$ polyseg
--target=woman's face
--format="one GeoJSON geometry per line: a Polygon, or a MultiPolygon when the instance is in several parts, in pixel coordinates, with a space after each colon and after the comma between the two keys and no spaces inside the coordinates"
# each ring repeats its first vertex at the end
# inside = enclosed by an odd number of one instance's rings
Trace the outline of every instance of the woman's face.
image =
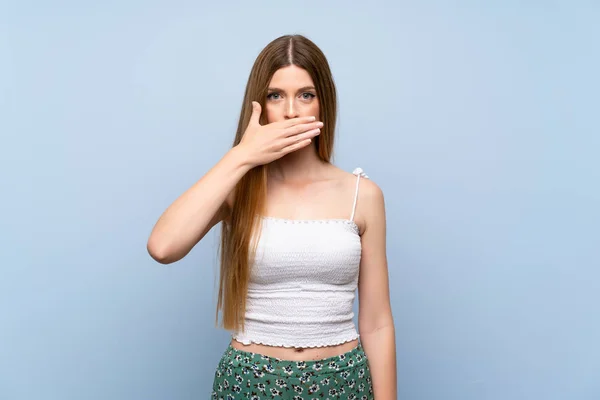
{"type": "Polygon", "coordinates": [[[317,120],[319,117],[319,102],[314,84],[310,76],[306,70],[294,65],[292,65],[278,69],[270,80],[265,106],[268,123],[277,122],[297,117],[314,116],[317,120]]]}

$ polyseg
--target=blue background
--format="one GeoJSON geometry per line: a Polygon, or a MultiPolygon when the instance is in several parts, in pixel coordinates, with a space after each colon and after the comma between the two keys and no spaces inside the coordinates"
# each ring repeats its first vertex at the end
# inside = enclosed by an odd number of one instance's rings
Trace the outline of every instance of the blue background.
{"type": "Polygon", "coordinates": [[[359,165],[385,192],[388,217],[388,241],[392,304],[396,326],[399,398],[413,400],[600,399],[600,187],[599,136],[600,4],[590,1],[438,1],[360,2],[353,5],[340,1],[271,2],[111,1],[100,2],[42,1],[1,2],[0,9],[0,109],[1,157],[0,400],[187,400],[208,398],[215,366],[229,340],[228,333],[214,327],[218,229],[213,230],[183,261],[166,266],[154,262],[146,252],[146,240],[159,214],[222,157],[232,142],[247,77],[256,56],[267,43],[284,33],[302,33],[318,43],[329,59],[341,98],[335,163],[348,171],[359,165]]]}

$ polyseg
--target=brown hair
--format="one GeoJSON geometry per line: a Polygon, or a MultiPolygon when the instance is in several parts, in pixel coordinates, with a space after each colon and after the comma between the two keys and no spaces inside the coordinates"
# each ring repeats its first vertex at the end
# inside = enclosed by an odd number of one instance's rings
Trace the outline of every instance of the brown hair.
{"type": "MultiPolygon", "coordinates": [[[[222,311],[222,327],[228,330],[244,330],[244,319],[251,264],[251,260],[256,249],[261,220],[257,217],[263,215],[266,198],[267,178],[267,169],[264,164],[251,169],[234,188],[234,202],[229,219],[222,223],[220,254],[221,262],[216,321],[218,322],[218,312],[222,311]]],[[[305,69],[313,80],[319,102],[320,115],[318,119],[324,124],[319,135],[313,139],[319,159],[330,163],[332,154],[337,113],[337,96],[335,86],[329,65],[323,52],[309,39],[301,35],[284,35],[272,41],[259,54],[251,70],[247,84],[233,146],[239,145],[252,113],[252,101],[258,101],[264,111],[268,85],[273,76],[278,69],[292,65],[305,69]]],[[[261,125],[266,123],[265,112],[260,119],[261,125]]]]}

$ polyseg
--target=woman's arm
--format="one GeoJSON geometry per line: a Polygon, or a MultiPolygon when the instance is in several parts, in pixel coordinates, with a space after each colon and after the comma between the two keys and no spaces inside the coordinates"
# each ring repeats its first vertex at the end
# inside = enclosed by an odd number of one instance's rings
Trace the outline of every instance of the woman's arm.
{"type": "Polygon", "coordinates": [[[175,262],[183,258],[206,234],[215,224],[227,217],[229,210],[228,203],[231,204],[231,194],[237,183],[252,167],[244,155],[245,153],[234,147],[210,170],[198,181],[171,204],[161,216],[155,225],[148,240],[147,249],[152,258],[161,263],[166,264],[175,262]]]}
{"type": "Polygon", "coordinates": [[[359,331],[363,347],[367,356],[372,377],[374,396],[376,400],[392,400],[397,398],[396,354],[395,337],[395,328],[391,310],[389,290],[389,282],[386,251],[386,223],[384,199],[381,189],[373,182],[369,180],[362,180],[359,201],[361,205],[361,216],[365,226],[361,237],[362,245],[362,253],[358,286],[359,294],[359,331]]]}
{"type": "Polygon", "coordinates": [[[256,166],[269,163],[289,153],[309,145],[312,139],[319,134],[322,122],[316,121],[314,116],[300,117],[260,126],[261,104],[254,101],[252,113],[247,127],[239,144],[233,148],[205,175],[171,204],[161,216],[152,231],[147,244],[147,250],[154,259],[165,264],[176,262],[185,256],[205,235],[214,225],[229,215],[230,207],[233,203],[233,191],[240,180],[248,171],[256,166]]]}

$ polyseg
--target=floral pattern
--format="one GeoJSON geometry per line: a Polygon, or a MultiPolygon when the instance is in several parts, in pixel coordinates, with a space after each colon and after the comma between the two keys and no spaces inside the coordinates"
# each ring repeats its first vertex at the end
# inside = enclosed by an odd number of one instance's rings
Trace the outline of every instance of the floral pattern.
{"type": "Polygon", "coordinates": [[[229,345],[221,358],[215,371],[211,399],[218,400],[250,399],[255,400],[270,399],[311,400],[315,399],[322,400],[330,399],[373,400],[372,381],[367,357],[360,343],[357,347],[341,355],[312,361],[293,361],[276,358],[237,349],[229,345]]]}

